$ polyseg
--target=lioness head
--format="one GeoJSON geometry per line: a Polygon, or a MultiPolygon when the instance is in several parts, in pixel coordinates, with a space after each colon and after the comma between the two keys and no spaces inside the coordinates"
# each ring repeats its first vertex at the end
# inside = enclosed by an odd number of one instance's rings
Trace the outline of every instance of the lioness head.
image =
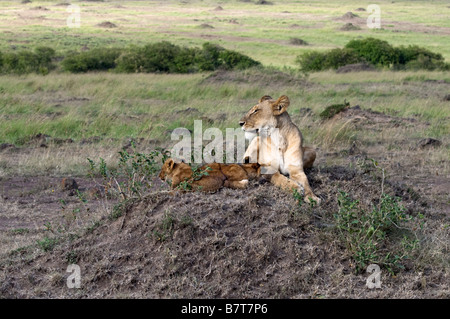
{"type": "Polygon", "coordinates": [[[241,118],[239,123],[242,128],[245,132],[249,132],[258,133],[259,130],[265,130],[276,127],[277,123],[277,117],[284,113],[287,109],[290,103],[289,98],[284,95],[275,100],[269,96],[265,95],[260,99],[258,104],[254,106],[248,111],[246,115],[241,118]]]}

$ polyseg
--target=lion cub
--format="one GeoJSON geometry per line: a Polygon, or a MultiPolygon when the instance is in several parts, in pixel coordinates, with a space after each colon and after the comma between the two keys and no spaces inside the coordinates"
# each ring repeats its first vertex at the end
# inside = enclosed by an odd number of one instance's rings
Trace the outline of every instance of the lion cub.
{"type": "Polygon", "coordinates": [[[199,190],[207,192],[213,192],[223,187],[238,189],[242,189],[246,188],[250,179],[256,179],[259,175],[259,164],[255,163],[247,164],[230,164],[212,163],[204,165],[195,171],[186,163],[176,161],[169,157],[164,164],[159,175],[159,178],[170,183],[172,189],[179,187],[183,182],[187,186],[185,190],[199,190]]]}

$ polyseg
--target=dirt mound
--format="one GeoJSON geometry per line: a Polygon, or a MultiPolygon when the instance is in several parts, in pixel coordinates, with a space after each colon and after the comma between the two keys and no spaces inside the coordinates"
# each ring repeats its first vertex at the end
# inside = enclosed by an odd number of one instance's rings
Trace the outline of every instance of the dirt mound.
{"type": "Polygon", "coordinates": [[[354,72],[369,71],[373,71],[377,70],[371,65],[367,63],[357,63],[353,64],[350,64],[340,67],[336,70],[336,73],[343,73],[354,72]]]}
{"type": "Polygon", "coordinates": [[[334,115],[333,119],[339,119],[350,120],[354,124],[356,128],[361,128],[371,130],[371,129],[379,131],[385,129],[389,127],[410,126],[424,125],[428,125],[428,123],[418,123],[417,119],[411,118],[404,118],[392,116],[379,112],[373,111],[370,109],[363,109],[358,105],[345,109],[341,112],[335,115],[334,115]]]}
{"type": "Polygon", "coordinates": [[[259,0],[254,3],[257,5],[273,5],[273,2],[264,0],[259,0]]]}
{"type": "Polygon", "coordinates": [[[298,38],[290,38],[289,43],[293,45],[308,45],[308,41],[307,43],[305,40],[298,38]]]}
{"type": "Polygon", "coordinates": [[[214,29],[214,28],[213,26],[209,24],[204,23],[200,25],[199,24],[199,28],[204,29],[214,29]]]}
{"type": "Polygon", "coordinates": [[[29,9],[32,10],[36,10],[45,11],[49,11],[49,9],[45,7],[41,6],[37,6],[29,9]]]}
{"type": "MultiPolygon", "coordinates": [[[[292,196],[263,181],[253,183],[245,194],[239,190],[223,189],[213,194],[189,193],[172,195],[165,191],[156,192],[142,199],[128,202],[119,214],[103,218],[81,234],[59,241],[51,251],[29,254],[26,249],[10,254],[8,262],[0,264],[1,274],[0,297],[90,298],[130,297],[135,298],[295,298],[326,297],[429,297],[445,295],[445,274],[438,268],[419,278],[409,266],[394,278],[387,275],[383,276],[383,289],[368,289],[365,285],[367,274],[355,275],[353,266],[345,250],[330,232],[332,214],[338,210],[336,198],[340,189],[362,199],[362,204],[368,206],[380,199],[380,183],[372,176],[344,166],[334,166],[309,170],[308,175],[315,192],[324,199],[323,206],[312,209],[304,203],[300,208],[292,196]],[[67,289],[66,282],[69,275],[66,270],[69,263],[75,263],[81,267],[82,289],[67,289]],[[426,279],[426,287],[414,290],[415,285],[426,279]]],[[[416,202],[405,196],[403,204],[412,210],[416,202]]]]}
{"type": "Polygon", "coordinates": [[[345,31],[350,31],[361,30],[361,28],[359,26],[355,25],[352,23],[347,23],[338,30],[345,31]]]}
{"type": "Polygon", "coordinates": [[[345,19],[353,19],[358,17],[357,15],[352,13],[353,12],[348,12],[346,13],[340,18],[345,19]]]}
{"type": "Polygon", "coordinates": [[[107,21],[97,24],[98,27],[109,28],[116,28],[117,26],[117,25],[111,22],[107,21]]]}
{"type": "Polygon", "coordinates": [[[442,145],[442,141],[431,138],[426,138],[421,140],[417,143],[417,147],[422,148],[422,149],[427,148],[438,147],[442,145]]]}

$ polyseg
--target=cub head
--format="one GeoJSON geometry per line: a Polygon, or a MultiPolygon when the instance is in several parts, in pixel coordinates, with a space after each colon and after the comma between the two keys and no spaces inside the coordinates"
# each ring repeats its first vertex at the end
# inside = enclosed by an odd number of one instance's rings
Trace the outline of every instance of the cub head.
{"type": "Polygon", "coordinates": [[[276,100],[273,100],[270,96],[266,95],[260,99],[258,104],[254,106],[241,118],[239,123],[242,128],[245,132],[251,132],[258,133],[259,130],[264,130],[276,127],[277,123],[277,116],[283,114],[287,109],[290,103],[289,98],[284,95],[280,97],[276,100]]]}
{"type": "Polygon", "coordinates": [[[159,177],[161,180],[165,181],[172,178],[173,173],[175,168],[178,164],[173,158],[168,158],[164,163],[162,167],[160,172],[159,177]]]}

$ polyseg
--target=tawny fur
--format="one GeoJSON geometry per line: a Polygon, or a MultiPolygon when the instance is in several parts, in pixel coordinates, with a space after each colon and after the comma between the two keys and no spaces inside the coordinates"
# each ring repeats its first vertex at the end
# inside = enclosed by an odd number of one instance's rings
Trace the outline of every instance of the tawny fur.
{"type": "Polygon", "coordinates": [[[188,164],[169,158],[164,163],[159,175],[160,179],[169,182],[171,189],[176,189],[184,180],[190,185],[192,190],[198,190],[206,192],[214,192],[223,187],[238,189],[243,189],[247,187],[249,180],[257,178],[259,175],[259,164],[255,163],[249,164],[230,164],[212,163],[204,165],[199,168],[199,172],[204,171],[209,174],[201,176],[196,180],[193,176],[193,170],[188,164]]]}
{"type": "Polygon", "coordinates": [[[288,96],[282,96],[276,100],[273,99],[269,96],[263,96],[257,105],[253,106],[240,121],[243,130],[250,136],[259,132],[259,136],[254,137],[246,151],[244,157],[244,162],[258,163],[262,166],[261,173],[266,172],[265,168],[271,167],[270,176],[272,183],[284,189],[291,191],[295,188],[303,188],[305,201],[314,201],[320,204],[320,199],[312,191],[307,178],[304,172],[304,168],[312,167],[316,157],[316,151],[312,148],[303,146],[303,140],[301,132],[298,128],[292,121],[286,110],[290,104],[288,96]]]}

